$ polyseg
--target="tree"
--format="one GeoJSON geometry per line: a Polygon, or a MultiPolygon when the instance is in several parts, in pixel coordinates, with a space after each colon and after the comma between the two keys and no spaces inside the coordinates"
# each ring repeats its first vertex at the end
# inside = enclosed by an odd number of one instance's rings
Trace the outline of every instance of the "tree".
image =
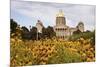
{"type": "Polygon", "coordinates": [[[92,32],[90,30],[86,30],[86,32],[92,32]]]}
{"type": "Polygon", "coordinates": [[[44,26],[42,29],[42,38],[45,39],[46,38],[48,34],[47,35],[47,30],[44,26]]]}
{"type": "Polygon", "coordinates": [[[11,33],[15,33],[16,31],[16,27],[18,26],[17,22],[16,22],[12,19],[10,19],[10,31],[11,33]]]}
{"type": "Polygon", "coordinates": [[[36,27],[32,27],[32,29],[30,29],[30,33],[31,39],[36,40],[37,38],[37,28],[36,27]]]}
{"type": "Polygon", "coordinates": [[[56,35],[54,31],[53,27],[49,26],[47,28],[48,38],[50,38],[50,39],[54,36],[56,35]]]}
{"type": "Polygon", "coordinates": [[[29,32],[28,28],[24,26],[22,26],[21,29],[25,32],[29,32]]]}
{"type": "Polygon", "coordinates": [[[42,36],[45,40],[45,38],[50,38],[50,39],[56,35],[53,29],[53,27],[49,26],[46,28],[42,28],[42,36]]]}
{"type": "Polygon", "coordinates": [[[73,34],[78,34],[82,33],[79,29],[75,31],[74,30],[73,34]]]}
{"type": "Polygon", "coordinates": [[[21,27],[22,31],[22,34],[21,32],[22,39],[29,39],[27,40],[31,39],[31,36],[30,36],[28,28],[24,26],[21,27]]]}

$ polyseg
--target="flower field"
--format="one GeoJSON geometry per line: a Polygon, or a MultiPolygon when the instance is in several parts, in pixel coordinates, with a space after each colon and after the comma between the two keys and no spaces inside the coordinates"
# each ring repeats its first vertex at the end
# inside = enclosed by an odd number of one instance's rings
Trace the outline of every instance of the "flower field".
{"type": "Polygon", "coordinates": [[[36,41],[35,39],[35,41],[29,40],[24,40],[24,41],[20,39],[16,38],[11,38],[10,41],[10,53],[11,53],[10,57],[11,55],[10,60],[10,65],[11,67],[20,66],[26,66],[35,65],[50,64],[54,64],[69,63],[85,62],[94,62],[95,60],[95,48],[92,44],[91,46],[91,40],[89,39],[85,39],[81,38],[75,41],[67,41],[54,39],[52,40],[53,39],[40,40],[36,41]]]}

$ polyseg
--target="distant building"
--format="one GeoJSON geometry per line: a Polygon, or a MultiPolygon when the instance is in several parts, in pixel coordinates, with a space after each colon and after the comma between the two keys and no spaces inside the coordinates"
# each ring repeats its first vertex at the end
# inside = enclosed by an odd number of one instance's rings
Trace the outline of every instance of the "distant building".
{"type": "Polygon", "coordinates": [[[77,28],[78,29],[82,32],[84,32],[84,26],[83,22],[79,22],[77,28]]]}
{"type": "MultiPolygon", "coordinates": [[[[84,26],[83,22],[79,22],[77,26],[73,28],[66,25],[66,19],[62,10],[60,10],[58,14],[56,16],[56,25],[54,26],[54,30],[56,33],[56,37],[59,39],[68,39],[68,36],[70,36],[74,33],[73,32],[78,30],[82,32],[84,32],[84,26]]],[[[36,24],[36,27],[39,33],[42,33],[43,24],[42,23],[39,19],[36,24]]]]}
{"type": "Polygon", "coordinates": [[[42,33],[43,24],[42,23],[39,19],[36,24],[36,26],[38,33],[42,33]]]}
{"type": "Polygon", "coordinates": [[[56,16],[56,25],[54,26],[54,30],[56,33],[57,38],[62,39],[68,39],[68,36],[72,35],[74,31],[81,30],[79,31],[84,32],[84,24],[82,22],[78,22],[80,23],[74,28],[72,28],[66,25],[66,19],[62,10],[60,10],[58,14],[56,16]]]}

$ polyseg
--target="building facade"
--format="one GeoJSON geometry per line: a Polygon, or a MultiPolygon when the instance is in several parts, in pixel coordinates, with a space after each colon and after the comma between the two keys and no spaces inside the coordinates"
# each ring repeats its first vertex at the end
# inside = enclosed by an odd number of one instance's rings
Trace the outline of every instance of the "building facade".
{"type": "Polygon", "coordinates": [[[68,39],[68,36],[72,35],[74,31],[81,30],[79,31],[84,32],[84,24],[82,22],[78,22],[80,23],[74,28],[72,28],[66,25],[66,19],[62,10],[60,10],[58,14],[56,16],[56,25],[54,26],[54,30],[56,33],[56,37],[60,39],[68,39]]]}

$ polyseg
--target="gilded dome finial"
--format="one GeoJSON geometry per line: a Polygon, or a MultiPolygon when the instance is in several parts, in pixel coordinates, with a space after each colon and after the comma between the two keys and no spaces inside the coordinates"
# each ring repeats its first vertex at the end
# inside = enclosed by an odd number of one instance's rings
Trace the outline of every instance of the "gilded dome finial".
{"type": "Polygon", "coordinates": [[[62,10],[60,8],[58,15],[57,13],[57,17],[64,17],[64,14],[62,10]]]}

